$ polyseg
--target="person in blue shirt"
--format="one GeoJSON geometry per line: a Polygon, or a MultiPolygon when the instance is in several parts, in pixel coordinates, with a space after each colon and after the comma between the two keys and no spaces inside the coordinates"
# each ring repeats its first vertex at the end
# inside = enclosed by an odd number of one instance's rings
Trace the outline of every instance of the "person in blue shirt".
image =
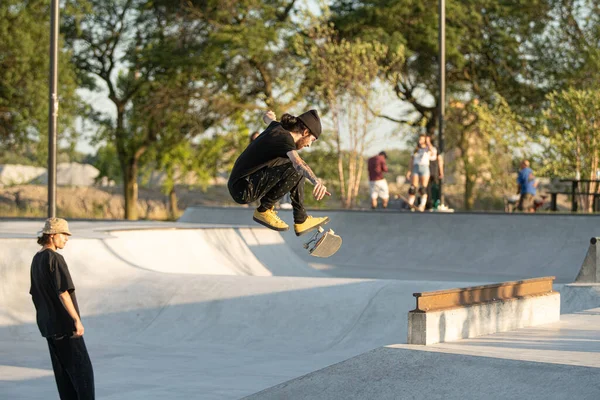
{"type": "Polygon", "coordinates": [[[518,190],[517,194],[520,195],[518,206],[518,210],[528,213],[535,212],[534,203],[534,198],[536,194],[536,190],[538,183],[531,168],[528,160],[523,160],[520,166],[521,168],[517,178],[518,190]]]}

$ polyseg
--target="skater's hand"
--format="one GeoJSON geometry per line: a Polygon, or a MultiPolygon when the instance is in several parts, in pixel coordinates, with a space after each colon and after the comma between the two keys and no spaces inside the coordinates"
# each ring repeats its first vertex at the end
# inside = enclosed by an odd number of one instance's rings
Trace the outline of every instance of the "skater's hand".
{"type": "Polygon", "coordinates": [[[75,323],[75,330],[73,336],[74,337],[82,337],[84,334],[84,327],[80,320],[76,320],[75,323]]]}
{"type": "Polygon", "coordinates": [[[411,179],[412,174],[410,170],[408,171],[407,171],[406,175],[406,179],[409,180],[411,179]]]}
{"type": "Polygon", "coordinates": [[[313,190],[313,194],[314,198],[318,201],[324,198],[325,195],[331,196],[331,195],[327,190],[326,186],[324,185],[320,182],[318,182],[315,186],[313,190]]]}
{"type": "Polygon", "coordinates": [[[276,116],[274,112],[272,110],[268,110],[263,116],[263,120],[265,124],[270,124],[271,122],[276,120],[276,116]]]}

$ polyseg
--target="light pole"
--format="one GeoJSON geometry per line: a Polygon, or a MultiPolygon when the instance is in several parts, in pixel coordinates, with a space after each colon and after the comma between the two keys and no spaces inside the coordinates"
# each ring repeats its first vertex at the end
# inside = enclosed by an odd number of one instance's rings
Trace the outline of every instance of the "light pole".
{"type": "MultiPolygon", "coordinates": [[[[439,0],[439,30],[438,34],[439,42],[439,102],[438,106],[439,110],[439,133],[438,137],[439,139],[438,147],[439,155],[443,163],[444,149],[444,141],[443,137],[444,129],[445,99],[445,69],[446,65],[445,58],[445,0],[439,0]]],[[[440,203],[444,205],[443,186],[443,179],[440,179],[439,185],[440,203]]]]}
{"type": "Polygon", "coordinates": [[[50,60],[49,89],[49,102],[48,163],[47,169],[48,173],[48,218],[56,217],[56,165],[57,135],[56,131],[57,127],[58,105],[57,87],[58,81],[58,60],[59,10],[59,0],[52,0],[51,11],[50,60]]]}

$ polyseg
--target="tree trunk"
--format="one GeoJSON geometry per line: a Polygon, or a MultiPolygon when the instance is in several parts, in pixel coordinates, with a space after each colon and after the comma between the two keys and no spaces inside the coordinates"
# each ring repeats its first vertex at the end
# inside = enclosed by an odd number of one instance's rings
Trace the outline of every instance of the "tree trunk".
{"type": "Polygon", "coordinates": [[[346,201],[346,191],[344,171],[343,162],[343,153],[341,147],[341,136],[339,124],[339,116],[338,112],[337,105],[334,101],[330,101],[330,108],[332,111],[332,118],[334,129],[336,136],[336,146],[338,161],[338,177],[340,185],[340,199],[342,203],[343,208],[348,208],[348,205],[346,201]]]}
{"type": "Polygon", "coordinates": [[[360,184],[362,176],[362,172],[364,165],[364,161],[362,155],[361,156],[358,161],[358,165],[356,181],[353,195],[355,199],[356,197],[357,199],[360,188],[360,184]]]}
{"type": "Polygon", "coordinates": [[[473,168],[471,164],[471,153],[469,144],[469,140],[465,132],[463,132],[460,142],[461,144],[461,158],[463,162],[465,178],[464,203],[465,210],[472,210],[474,203],[476,173],[473,172],[473,168]]]}
{"type": "Polygon", "coordinates": [[[175,220],[178,218],[179,211],[178,206],[178,202],[177,195],[175,190],[175,186],[170,190],[169,195],[169,207],[170,219],[175,220]]]}
{"type": "Polygon", "coordinates": [[[432,113],[431,117],[427,119],[426,130],[426,134],[429,136],[434,136],[437,130],[438,117],[439,113],[439,109],[440,105],[438,104],[432,111],[432,113]]]}
{"type": "Polygon", "coordinates": [[[138,220],[138,215],[137,211],[138,189],[137,182],[138,168],[137,159],[129,153],[125,143],[124,121],[125,109],[124,104],[113,99],[117,108],[116,131],[115,130],[117,154],[120,162],[123,175],[124,216],[128,220],[138,220]]]}
{"type": "Polygon", "coordinates": [[[470,172],[469,168],[465,168],[465,185],[464,202],[465,210],[472,210],[474,205],[475,197],[476,175],[470,172]]]}
{"type": "Polygon", "coordinates": [[[130,220],[137,220],[138,218],[137,206],[138,198],[138,186],[137,181],[138,169],[137,160],[131,160],[125,165],[124,172],[124,193],[125,205],[124,209],[125,213],[125,219],[130,220]]]}
{"type": "Polygon", "coordinates": [[[348,178],[346,202],[348,206],[348,208],[352,208],[354,205],[353,190],[354,186],[355,172],[356,156],[354,151],[350,151],[349,158],[349,163],[348,178]]]}

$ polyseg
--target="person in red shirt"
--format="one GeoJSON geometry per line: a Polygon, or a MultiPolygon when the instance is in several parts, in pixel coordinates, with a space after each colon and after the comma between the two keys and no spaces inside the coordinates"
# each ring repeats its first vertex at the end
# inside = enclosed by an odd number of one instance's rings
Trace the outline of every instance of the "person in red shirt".
{"type": "Polygon", "coordinates": [[[382,150],[378,155],[371,157],[368,161],[369,180],[372,209],[376,209],[378,205],[378,198],[381,197],[382,201],[382,207],[387,209],[389,198],[389,191],[387,182],[382,173],[389,171],[386,164],[387,154],[382,150]]]}

